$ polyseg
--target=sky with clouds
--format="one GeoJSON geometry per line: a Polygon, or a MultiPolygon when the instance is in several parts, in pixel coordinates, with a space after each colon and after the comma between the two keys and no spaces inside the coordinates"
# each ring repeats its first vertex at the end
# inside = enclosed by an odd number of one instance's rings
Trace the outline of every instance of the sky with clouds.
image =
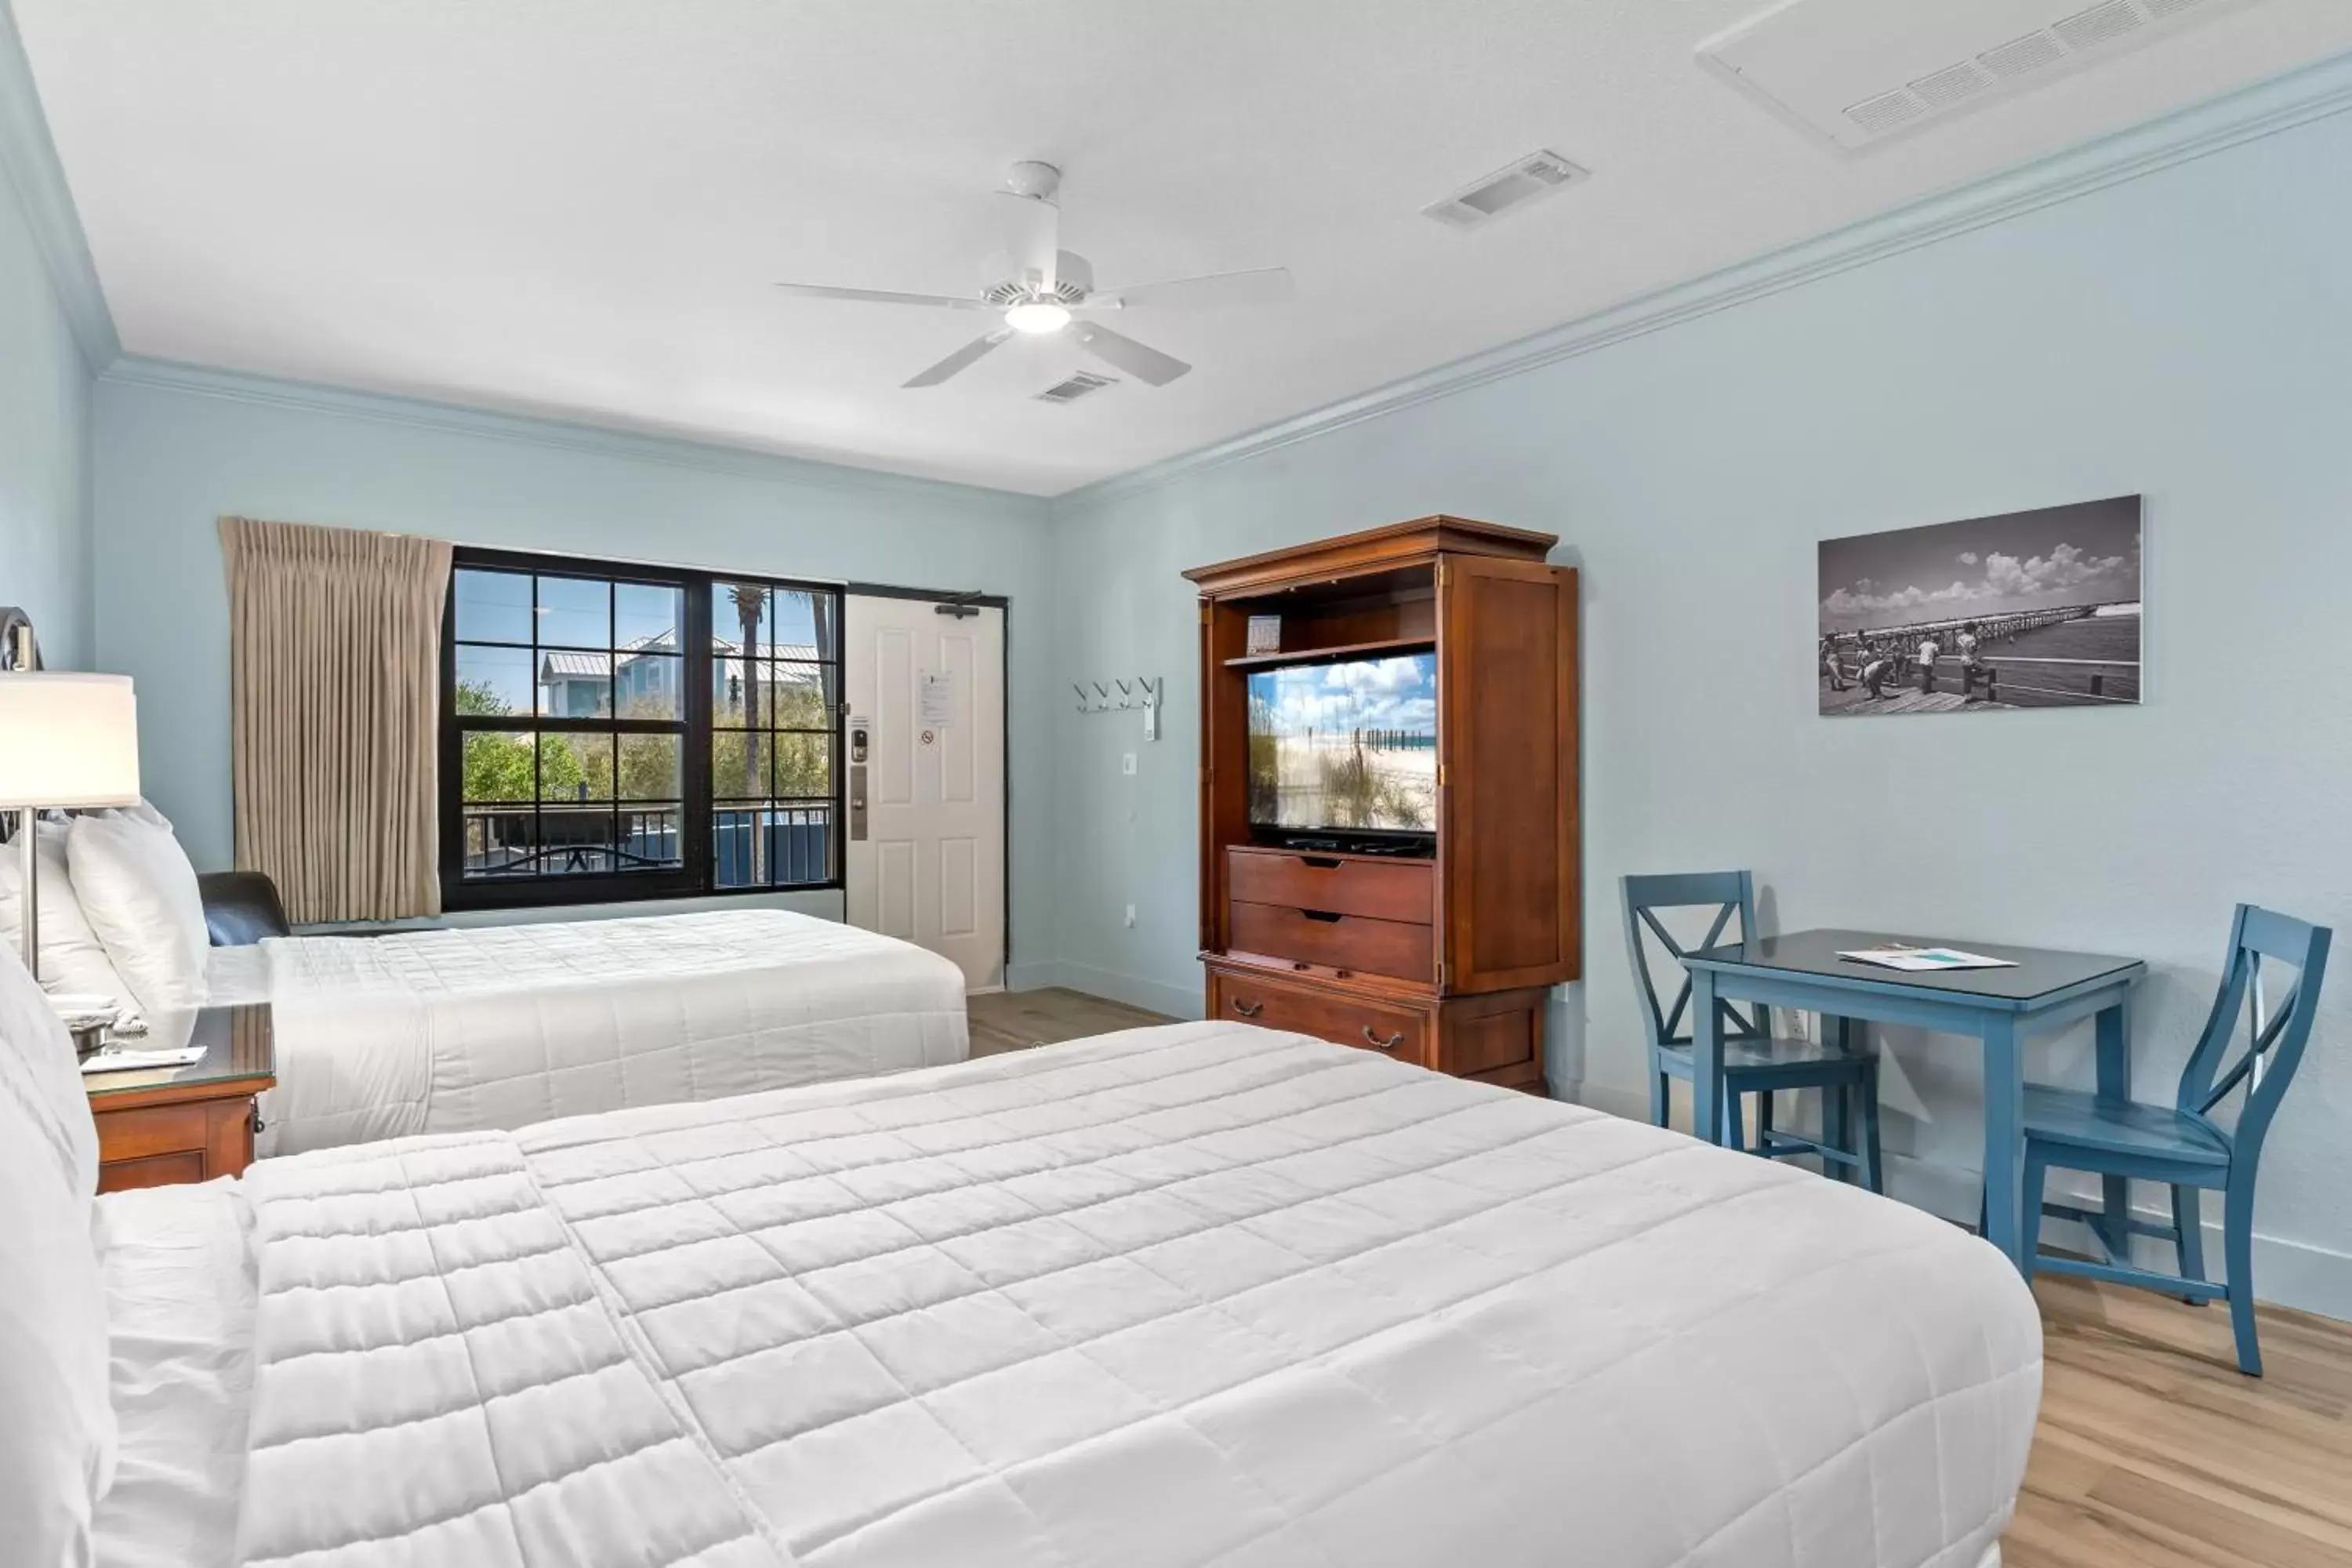
{"type": "Polygon", "coordinates": [[[2130,497],[1822,542],[1820,548],[1820,622],[1822,631],[1849,631],[2036,609],[2137,601],[2140,596],[2141,556],[2139,499],[2130,497]]]}
{"type": "Polygon", "coordinates": [[[1276,716],[1277,734],[1297,734],[1310,729],[1325,733],[1376,729],[1433,732],[1436,714],[1434,656],[1426,654],[1361,662],[1319,665],[1254,671],[1248,683],[1251,701],[1269,707],[1276,716]]]}

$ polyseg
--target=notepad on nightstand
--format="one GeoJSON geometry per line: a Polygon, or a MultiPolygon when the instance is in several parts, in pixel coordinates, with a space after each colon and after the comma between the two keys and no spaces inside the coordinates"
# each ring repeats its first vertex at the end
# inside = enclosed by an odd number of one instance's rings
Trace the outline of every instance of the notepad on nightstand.
{"type": "Polygon", "coordinates": [[[85,1074],[145,1069],[192,1065],[203,1059],[207,1048],[200,1044],[178,1048],[142,1049],[102,1048],[80,1061],[80,1071],[85,1074]]]}

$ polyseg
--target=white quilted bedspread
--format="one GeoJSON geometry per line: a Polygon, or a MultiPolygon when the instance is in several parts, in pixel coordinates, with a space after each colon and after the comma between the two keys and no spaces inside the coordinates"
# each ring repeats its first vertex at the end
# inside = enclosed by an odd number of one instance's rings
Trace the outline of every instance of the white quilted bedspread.
{"type": "Polygon", "coordinates": [[[1598,1113],[1436,1076],[1366,1053],[1229,1024],[1135,1031],[877,1081],[585,1118],[509,1134],[419,1139],[262,1163],[247,1173],[258,1250],[257,1373],[241,1550],[253,1563],[313,1568],[806,1564],[813,1568],[1182,1568],[1192,1565],[1976,1568],[2012,1509],[2039,1402],[2041,1337],[2032,1298],[1991,1248],[1929,1216],[1811,1175],[1598,1113]]]}
{"type": "Polygon", "coordinates": [[[287,938],[262,944],[275,1029],[278,1087],[262,1098],[263,1152],[289,1152],[420,1132],[505,1129],[593,1111],[729,1096],[962,1060],[969,1049],[962,975],[954,963],[919,947],[839,923],[780,910],[756,910],[662,917],[409,932],[370,938],[287,938]]]}

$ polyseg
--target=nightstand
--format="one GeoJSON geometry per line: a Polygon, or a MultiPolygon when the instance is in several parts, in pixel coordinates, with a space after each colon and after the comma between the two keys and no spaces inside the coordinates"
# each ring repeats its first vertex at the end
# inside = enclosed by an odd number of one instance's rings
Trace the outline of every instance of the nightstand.
{"type": "MultiPolygon", "coordinates": [[[[100,1165],[98,1191],[109,1192],[237,1175],[249,1164],[259,1121],[255,1097],[275,1084],[271,1009],[260,1005],[206,1007],[196,1012],[186,1044],[205,1046],[205,1057],[187,1066],[87,1074],[84,1080],[99,1137],[100,1165]]],[[[158,1048],[171,1042],[180,1031],[156,1019],[148,1037],[121,1040],[127,1048],[158,1048]]]]}

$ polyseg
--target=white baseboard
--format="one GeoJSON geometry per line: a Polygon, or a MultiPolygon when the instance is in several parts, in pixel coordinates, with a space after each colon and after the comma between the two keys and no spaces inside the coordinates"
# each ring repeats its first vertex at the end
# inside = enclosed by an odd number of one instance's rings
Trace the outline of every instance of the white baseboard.
{"type": "MultiPolygon", "coordinates": [[[[2254,1274],[2260,1300],[2343,1320],[2352,1320],[2352,1255],[2257,1232],[2254,1240],[2254,1274]]],[[[1972,1227],[1981,1197],[1979,1172],[1892,1152],[1886,1156],[1888,1196],[1972,1227]]],[[[1645,1095],[1599,1083],[1556,1086],[1559,1097],[1633,1121],[1649,1120],[1645,1095]]],[[[2205,1197],[2205,1255],[2209,1270],[2218,1275],[2223,1258],[2219,1193],[2205,1197]]],[[[2045,1220],[2043,1237],[2050,1244],[2071,1250],[2089,1251],[2091,1245],[2084,1228],[2074,1221],[2045,1220]]],[[[2170,1244],[2157,1238],[2136,1237],[2134,1261],[2159,1269],[2176,1267],[2170,1244]]],[[[2135,1183],[2135,1217],[2169,1225],[2168,1196],[2162,1207],[2149,1200],[2151,1184],[2135,1183]]],[[[2074,1177],[2063,1190],[2054,1179],[2050,1197],[2057,1202],[2090,1203],[2095,1198],[2093,1178],[2074,1177]]]]}
{"type": "Polygon", "coordinates": [[[1055,964],[1049,961],[1029,963],[1007,963],[1004,975],[1004,989],[1013,993],[1052,987],[1059,983],[1055,977],[1055,964]]]}

